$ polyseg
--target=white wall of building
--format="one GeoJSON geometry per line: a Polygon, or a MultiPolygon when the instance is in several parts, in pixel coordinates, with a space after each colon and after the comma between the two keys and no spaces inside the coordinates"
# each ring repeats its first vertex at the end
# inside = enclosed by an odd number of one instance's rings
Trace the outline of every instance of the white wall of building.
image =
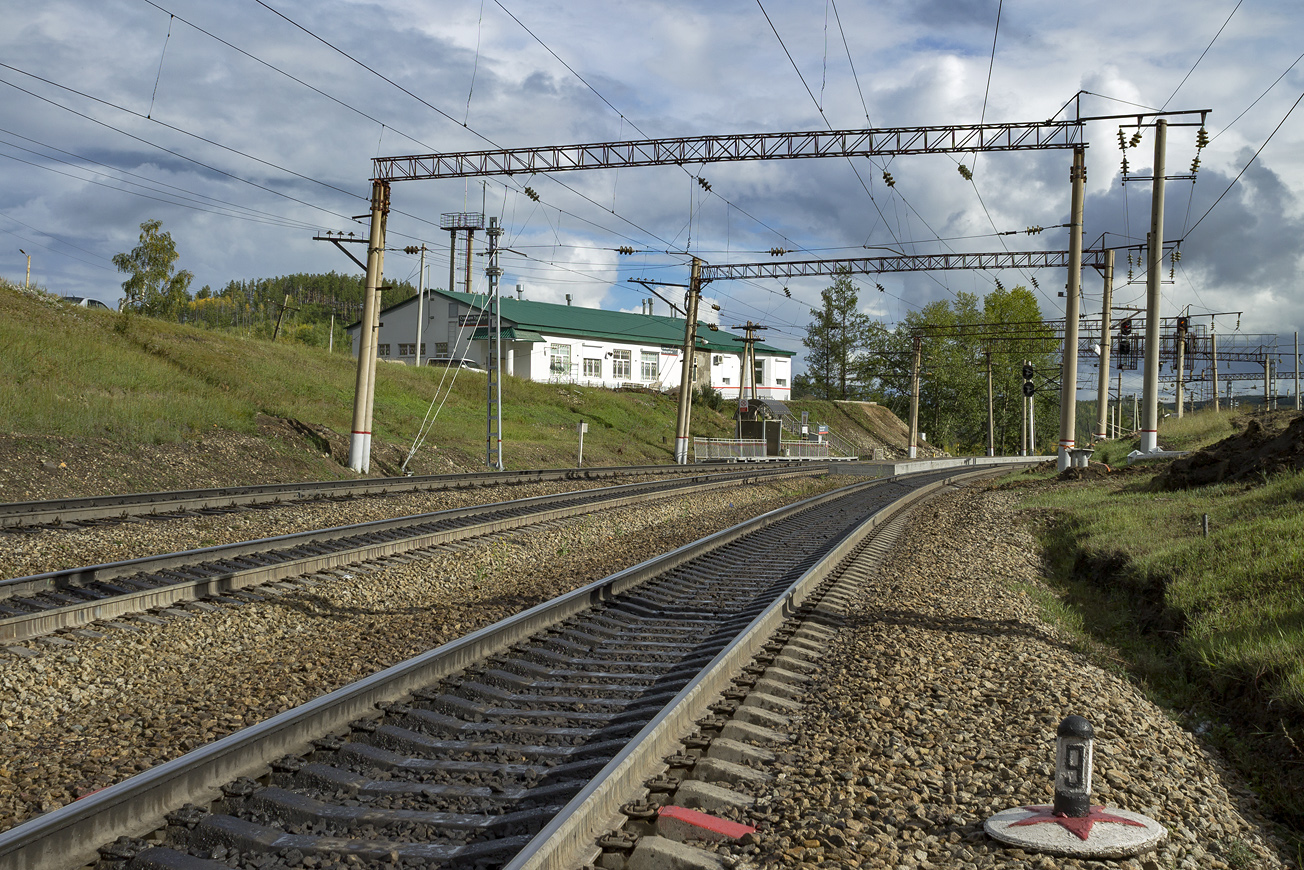
{"type": "MultiPolygon", "coordinates": [[[[540,382],[570,383],[611,388],[637,384],[660,392],[679,388],[682,369],[682,347],[610,340],[605,338],[551,335],[541,331],[544,341],[504,341],[503,373],[540,382]]],[[[484,368],[490,355],[487,340],[471,341],[476,328],[467,305],[431,294],[425,307],[426,323],[422,334],[423,360],[435,357],[467,358],[484,368]]],[[[383,313],[378,331],[378,358],[415,365],[417,303],[415,297],[383,313]]],[[[728,398],[738,398],[741,366],[741,343],[739,353],[698,352],[697,384],[709,384],[728,398]]],[[[791,358],[757,353],[757,364],[763,371],[758,383],[758,396],[785,400],[791,393],[791,358]]],[[[358,328],[350,329],[353,356],[358,354],[358,328]]]]}

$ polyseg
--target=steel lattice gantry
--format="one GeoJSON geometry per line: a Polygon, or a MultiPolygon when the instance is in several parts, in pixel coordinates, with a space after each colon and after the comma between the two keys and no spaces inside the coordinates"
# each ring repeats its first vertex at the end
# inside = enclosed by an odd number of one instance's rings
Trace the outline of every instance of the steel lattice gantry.
{"type": "Polygon", "coordinates": [[[429,179],[543,173],[593,169],[676,164],[680,165],[780,159],[956,153],[987,151],[1062,150],[1085,146],[1082,121],[1076,120],[847,130],[741,134],[631,140],[569,145],[471,151],[373,158],[374,180],[388,182],[429,179]]]}
{"type": "MultiPolygon", "coordinates": [[[[1057,251],[957,253],[792,261],[707,265],[702,267],[702,281],[738,279],[774,278],[832,275],[843,271],[858,274],[951,270],[978,270],[1067,268],[1069,264],[1069,250],[1057,251]]],[[[1104,251],[1083,251],[1082,267],[1099,268],[1104,265],[1104,251]]]]}

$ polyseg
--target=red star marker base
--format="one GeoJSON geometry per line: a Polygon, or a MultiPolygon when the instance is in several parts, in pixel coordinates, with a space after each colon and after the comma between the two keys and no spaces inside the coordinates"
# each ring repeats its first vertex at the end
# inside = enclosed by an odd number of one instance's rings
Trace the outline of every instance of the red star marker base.
{"type": "Polygon", "coordinates": [[[1027,850],[1065,856],[1096,858],[1120,858],[1132,856],[1154,849],[1167,837],[1167,830],[1157,822],[1143,815],[1120,809],[1091,806],[1088,815],[1076,817],[1056,813],[1052,806],[1028,806],[1007,809],[989,818],[984,825],[986,832],[996,840],[1027,850]]]}

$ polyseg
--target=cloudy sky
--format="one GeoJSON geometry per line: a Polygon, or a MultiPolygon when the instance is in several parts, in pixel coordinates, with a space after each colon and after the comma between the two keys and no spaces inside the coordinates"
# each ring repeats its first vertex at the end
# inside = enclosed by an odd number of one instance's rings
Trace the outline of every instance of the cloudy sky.
{"type": "MultiPolygon", "coordinates": [[[[122,280],[110,258],[135,246],[140,222],[157,217],[172,235],[195,289],[295,272],[357,271],[334,247],[311,237],[324,230],[364,234],[373,157],[708,134],[1035,121],[1158,110],[1211,109],[1198,181],[1169,181],[1165,238],[1184,240],[1174,282],[1164,287],[1164,314],[1242,311],[1241,332],[1290,334],[1304,323],[1299,241],[1304,232],[1304,111],[1290,112],[1304,90],[1304,5],[1295,0],[1057,3],[992,0],[733,0],[729,2],[544,0],[226,0],[49,0],[8,6],[0,49],[0,275],[22,281],[29,252],[34,284],[116,305],[122,280]]],[[[1049,151],[788,161],[600,170],[550,177],[395,183],[389,245],[429,244],[432,284],[446,284],[448,234],[438,228],[441,213],[484,210],[506,228],[503,286],[522,285],[526,298],[637,311],[647,294],[630,277],[684,283],[690,254],[712,263],[766,261],[773,246],[811,257],[1068,248],[1067,229],[997,237],[1000,232],[1065,223],[1068,217],[1070,152],[1049,151]]],[[[1117,120],[1088,122],[1086,244],[1141,242],[1149,228],[1150,182],[1121,183],[1117,120]]],[[[1062,316],[1063,271],[866,276],[858,281],[866,310],[890,324],[929,301],[1037,280],[1044,317],[1062,316]]],[[[767,341],[795,350],[826,279],[715,282],[707,288],[726,327],[752,320],[768,325],[767,341]]],[[[1194,127],[1169,131],[1168,174],[1186,174],[1196,153],[1194,127]]],[[[395,251],[386,257],[387,277],[416,281],[416,259],[395,251]]],[[[1151,173],[1153,132],[1127,153],[1134,175],[1151,173]]],[[[1144,286],[1120,276],[1115,304],[1144,304],[1144,286]]],[[[1087,272],[1085,310],[1099,311],[1100,280],[1087,272]]],[[[1216,319],[1219,334],[1235,331],[1231,314],[1216,319]]]]}

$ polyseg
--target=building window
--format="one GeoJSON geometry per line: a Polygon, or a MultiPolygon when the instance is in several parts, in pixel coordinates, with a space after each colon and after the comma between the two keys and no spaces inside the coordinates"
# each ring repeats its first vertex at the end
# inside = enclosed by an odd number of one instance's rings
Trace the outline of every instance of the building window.
{"type": "Polygon", "coordinates": [[[754,384],[760,386],[764,384],[764,361],[756,361],[754,368],[754,384]]]}
{"type": "Polygon", "coordinates": [[[782,387],[787,387],[787,378],[776,378],[775,381],[776,385],[782,387]]]}
{"type": "Polygon", "coordinates": [[[632,375],[632,352],[629,350],[617,350],[613,352],[613,379],[627,381],[631,379],[632,375]]]}
{"type": "Polygon", "coordinates": [[[403,357],[415,355],[415,343],[399,343],[399,356],[403,357]]]}
{"type": "Polygon", "coordinates": [[[656,381],[658,374],[659,354],[654,351],[641,351],[641,380],[648,381],[656,381]]]}
{"type": "Polygon", "coordinates": [[[599,358],[585,358],[583,362],[583,373],[585,377],[598,378],[602,378],[602,360],[599,358]]]}
{"type": "Polygon", "coordinates": [[[549,346],[550,362],[550,370],[552,374],[557,375],[569,374],[570,370],[570,358],[571,346],[567,344],[553,344],[549,346]]]}
{"type": "Polygon", "coordinates": [[[389,357],[390,353],[390,343],[381,343],[377,345],[377,357],[389,357]]]}
{"type": "Polygon", "coordinates": [[[436,356],[441,357],[448,357],[449,353],[449,346],[447,342],[437,342],[435,346],[436,350],[436,356]]]}
{"type": "Polygon", "coordinates": [[[727,386],[731,384],[731,379],[728,377],[722,377],[721,380],[723,385],[727,386]]]}
{"type": "Polygon", "coordinates": [[[448,314],[450,318],[454,318],[458,316],[459,312],[459,304],[455,302],[450,302],[448,309],[448,314]]]}

